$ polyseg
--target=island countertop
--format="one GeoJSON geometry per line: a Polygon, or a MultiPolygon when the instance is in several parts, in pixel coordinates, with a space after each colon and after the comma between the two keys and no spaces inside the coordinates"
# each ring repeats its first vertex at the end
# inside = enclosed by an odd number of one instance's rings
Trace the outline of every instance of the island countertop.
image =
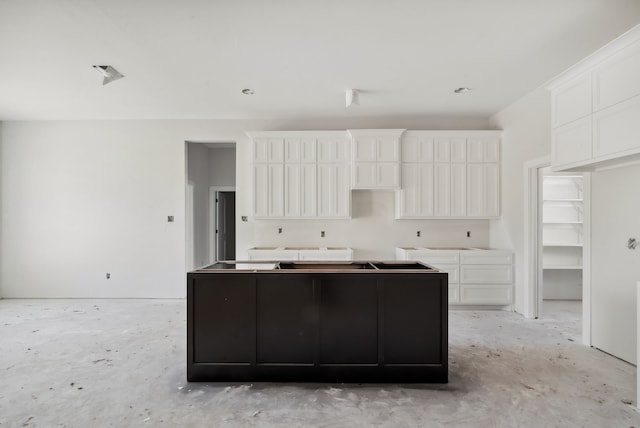
{"type": "Polygon", "coordinates": [[[253,261],[249,262],[243,261],[220,261],[210,265],[196,269],[192,272],[202,273],[219,271],[232,272],[277,272],[281,273],[284,271],[325,272],[341,272],[375,273],[392,271],[403,272],[410,272],[417,271],[426,273],[431,272],[435,273],[440,271],[434,267],[418,261],[333,261],[329,262],[325,261],[271,261],[257,262],[253,261]]]}

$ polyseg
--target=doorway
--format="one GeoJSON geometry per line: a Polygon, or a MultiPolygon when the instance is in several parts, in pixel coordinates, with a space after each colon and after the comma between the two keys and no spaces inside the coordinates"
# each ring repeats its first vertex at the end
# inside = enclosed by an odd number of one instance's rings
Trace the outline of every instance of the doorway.
{"type": "Polygon", "coordinates": [[[556,173],[551,170],[549,158],[545,158],[527,163],[525,167],[527,197],[525,201],[525,226],[526,230],[525,251],[525,266],[527,285],[525,316],[552,323],[561,323],[564,327],[582,336],[582,344],[591,345],[590,318],[591,314],[590,299],[590,173],[556,173]]]}
{"type": "Polygon", "coordinates": [[[211,215],[210,220],[210,253],[212,256],[212,261],[235,260],[236,255],[235,246],[236,237],[235,232],[235,189],[227,188],[221,188],[213,186],[210,189],[210,199],[211,206],[210,211],[211,215]]]}

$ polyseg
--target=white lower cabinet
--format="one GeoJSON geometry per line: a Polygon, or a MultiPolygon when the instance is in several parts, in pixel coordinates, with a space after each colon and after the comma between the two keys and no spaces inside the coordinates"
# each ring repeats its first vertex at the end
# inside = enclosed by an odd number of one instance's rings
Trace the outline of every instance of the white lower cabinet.
{"type": "Polygon", "coordinates": [[[296,261],[300,260],[313,261],[346,261],[353,260],[353,250],[350,248],[288,248],[290,247],[274,248],[258,247],[248,250],[248,257],[249,261],[296,261]]]}
{"type": "Polygon", "coordinates": [[[415,260],[423,262],[448,273],[449,289],[449,304],[456,305],[510,305],[513,301],[513,284],[514,280],[513,261],[513,252],[506,250],[465,249],[440,249],[416,248],[396,248],[396,258],[400,260],[415,260]]]}

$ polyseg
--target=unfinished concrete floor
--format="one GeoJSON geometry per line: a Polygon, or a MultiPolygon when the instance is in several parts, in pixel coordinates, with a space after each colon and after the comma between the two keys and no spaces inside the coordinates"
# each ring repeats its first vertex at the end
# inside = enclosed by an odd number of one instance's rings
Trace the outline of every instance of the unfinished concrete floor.
{"type": "Polygon", "coordinates": [[[185,300],[0,300],[0,427],[243,427],[247,426],[326,427],[633,427],[640,427],[640,415],[635,407],[635,367],[601,352],[581,345],[577,319],[526,320],[516,313],[485,311],[450,311],[450,383],[439,385],[411,384],[211,384],[186,382],[185,300]]]}

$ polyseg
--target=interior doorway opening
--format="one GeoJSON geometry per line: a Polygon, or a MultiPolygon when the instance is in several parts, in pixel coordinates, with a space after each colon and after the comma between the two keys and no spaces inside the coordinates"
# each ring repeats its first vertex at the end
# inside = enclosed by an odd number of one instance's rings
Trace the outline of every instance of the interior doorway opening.
{"type": "Polygon", "coordinates": [[[224,252],[223,256],[227,259],[235,258],[236,224],[235,212],[236,180],[236,142],[217,142],[213,141],[203,142],[186,141],[186,176],[188,194],[186,211],[187,221],[187,271],[214,263],[219,259],[219,251],[224,252]],[[224,194],[224,210],[221,214],[217,215],[216,193],[224,194]],[[218,247],[216,230],[222,230],[217,225],[219,216],[222,222],[223,240],[222,247],[218,247]]]}
{"type": "Polygon", "coordinates": [[[525,254],[525,266],[527,285],[525,316],[546,322],[557,323],[579,336],[583,344],[591,346],[590,236],[590,173],[556,173],[551,170],[549,158],[543,158],[525,164],[526,185],[525,220],[526,235],[525,254]]]}

